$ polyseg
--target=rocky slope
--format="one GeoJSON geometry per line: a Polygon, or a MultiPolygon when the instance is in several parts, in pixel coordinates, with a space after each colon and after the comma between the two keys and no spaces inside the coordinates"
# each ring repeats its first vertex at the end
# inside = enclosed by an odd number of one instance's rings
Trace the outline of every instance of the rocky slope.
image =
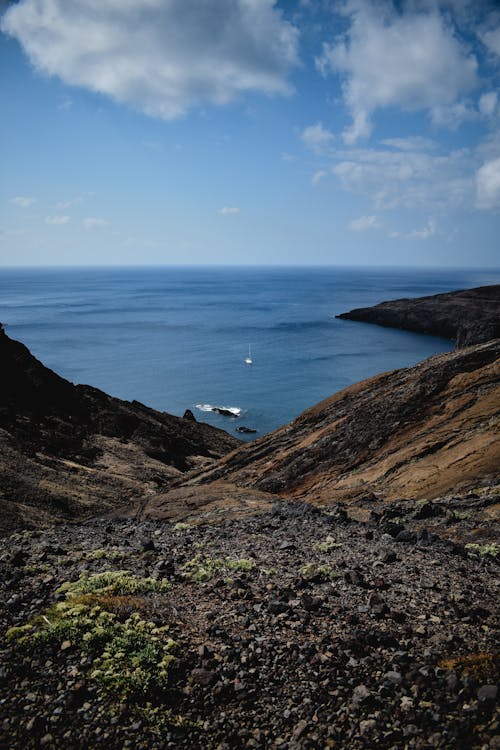
{"type": "Polygon", "coordinates": [[[366,322],[438,336],[456,340],[457,348],[485,342],[491,339],[500,337],[500,285],[489,286],[413,299],[403,299],[385,302],[372,307],[356,309],[336,316],[342,319],[366,322]]]}
{"type": "Polygon", "coordinates": [[[134,401],[130,403],[112,397],[92,387],[72,384],[42,365],[23,344],[10,339],[0,326],[0,528],[98,513],[163,490],[184,472],[219,457],[241,443],[237,439],[210,426],[156,411],[134,401]]]}
{"type": "MultiPolygon", "coordinates": [[[[430,498],[460,490],[469,489],[498,480],[500,405],[500,338],[492,341],[428,359],[414,367],[382,374],[346,389],[301,414],[295,421],[224,457],[207,469],[189,475],[182,483],[186,491],[218,481],[316,503],[379,497],[388,500],[403,498],[430,498]]],[[[162,501],[168,505],[168,495],[162,501]]]]}
{"type": "Polygon", "coordinates": [[[319,748],[407,750],[492,750],[499,747],[500,729],[495,706],[499,665],[495,635],[498,606],[498,546],[477,543],[470,548],[448,542],[430,530],[435,519],[476,531],[488,525],[474,518],[475,503],[487,503],[487,496],[465,499],[469,517],[453,502],[395,504],[357,523],[341,507],[333,510],[294,502],[276,503],[266,512],[254,517],[194,526],[164,522],[97,520],[11,536],[0,559],[0,746],[12,748],[142,748],[315,750],[319,748]],[[166,673],[157,655],[163,650],[172,655],[166,673]]]}

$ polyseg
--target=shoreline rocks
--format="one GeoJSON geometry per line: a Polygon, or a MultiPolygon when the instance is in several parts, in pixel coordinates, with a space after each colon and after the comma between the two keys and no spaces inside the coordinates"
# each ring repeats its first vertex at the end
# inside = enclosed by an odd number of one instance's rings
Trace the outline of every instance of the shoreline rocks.
{"type": "Polygon", "coordinates": [[[371,307],[356,309],[337,315],[339,319],[377,324],[382,326],[402,329],[455,340],[458,348],[484,343],[492,339],[500,338],[500,284],[425,297],[387,301],[371,307]]]}

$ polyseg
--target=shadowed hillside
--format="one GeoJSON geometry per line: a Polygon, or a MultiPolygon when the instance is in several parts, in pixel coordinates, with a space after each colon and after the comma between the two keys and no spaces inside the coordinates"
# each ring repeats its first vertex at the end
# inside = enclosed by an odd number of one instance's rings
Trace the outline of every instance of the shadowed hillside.
{"type": "Polygon", "coordinates": [[[0,507],[3,527],[103,512],[164,489],[184,472],[219,457],[239,444],[237,439],[218,429],[151,409],[135,401],[131,403],[114,398],[92,387],[73,384],[57,375],[37,360],[22,343],[11,340],[0,327],[0,507]]]}

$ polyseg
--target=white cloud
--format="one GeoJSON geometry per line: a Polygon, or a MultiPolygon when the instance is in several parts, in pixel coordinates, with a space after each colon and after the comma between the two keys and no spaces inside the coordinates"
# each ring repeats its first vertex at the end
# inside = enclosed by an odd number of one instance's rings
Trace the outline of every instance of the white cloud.
{"type": "Polygon", "coordinates": [[[324,170],[318,170],[313,176],[311,179],[312,186],[316,186],[323,178],[327,176],[327,172],[324,170]]]}
{"type": "MultiPolygon", "coordinates": [[[[428,240],[429,239],[437,234],[437,225],[434,220],[430,219],[427,224],[427,225],[419,229],[414,229],[406,233],[405,232],[392,230],[387,233],[387,236],[392,239],[428,240]]],[[[450,237],[447,238],[449,241],[450,237]]]]}
{"type": "Polygon", "coordinates": [[[218,214],[226,216],[227,215],[232,215],[239,214],[240,212],[240,208],[236,207],[229,207],[225,206],[218,210],[218,214]]]}
{"type": "Polygon", "coordinates": [[[321,122],[319,122],[314,125],[306,127],[301,134],[301,138],[307,147],[314,151],[316,153],[321,153],[325,152],[335,139],[333,133],[323,126],[321,122]]]}
{"type": "Polygon", "coordinates": [[[420,229],[414,229],[409,235],[409,239],[417,239],[426,240],[435,235],[437,230],[437,225],[433,220],[429,220],[426,226],[420,229]]]}
{"type": "Polygon", "coordinates": [[[352,220],[349,225],[350,229],[357,232],[361,232],[381,228],[381,224],[380,223],[375,215],[368,216],[362,216],[358,218],[352,220]]]}
{"type": "Polygon", "coordinates": [[[67,97],[62,101],[61,101],[57,108],[59,109],[57,110],[63,111],[71,109],[73,105],[73,101],[68,97],[67,97]]]}
{"type": "Polygon", "coordinates": [[[465,101],[461,101],[448,105],[438,105],[433,108],[431,115],[433,123],[441,127],[445,127],[455,131],[463,122],[475,120],[478,116],[478,111],[465,101]]]}
{"type": "Polygon", "coordinates": [[[478,170],[476,174],[477,204],[478,208],[487,210],[500,208],[500,158],[496,158],[482,165],[478,170]]]}
{"type": "Polygon", "coordinates": [[[80,196],[79,197],[72,199],[64,201],[61,201],[56,204],[56,207],[58,210],[70,208],[72,206],[82,203],[84,197],[80,196]]]}
{"type": "MultiPolygon", "coordinates": [[[[461,97],[477,84],[477,61],[461,44],[437,10],[424,13],[396,12],[391,4],[380,4],[373,1],[357,2],[353,0],[347,6],[350,17],[350,26],[346,35],[323,45],[323,53],[316,61],[318,69],[325,75],[335,73],[344,76],[343,91],[344,99],[352,115],[352,125],[343,132],[344,142],[351,144],[370,135],[372,130],[371,116],[377,109],[394,106],[410,111],[422,109],[429,110],[432,116],[444,120],[445,109],[460,104],[461,97]]],[[[453,113],[458,118],[458,110],[453,113]]]]}
{"type": "Polygon", "coordinates": [[[248,91],[270,94],[286,94],[292,91],[286,79],[288,71],[298,63],[298,29],[284,19],[274,0],[144,0],[80,0],[76,3],[63,0],[25,0],[8,8],[1,22],[1,30],[18,39],[35,67],[46,74],[57,75],[66,83],[81,86],[133,106],[149,115],[169,119],[182,115],[188,108],[208,103],[223,104],[248,91]]]}
{"type": "Polygon", "coordinates": [[[481,36],[483,42],[489,50],[491,52],[500,57],[500,24],[494,28],[485,31],[481,36]]]}
{"type": "Polygon", "coordinates": [[[47,216],[45,219],[45,223],[52,225],[64,225],[70,223],[71,217],[67,215],[55,215],[53,216],[47,216]]]}
{"type": "Polygon", "coordinates": [[[497,92],[491,92],[485,93],[480,97],[478,105],[479,111],[482,115],[486,117],[490,117],[494,115],[497,108],[498,102],[498,97],[497,92]]]}
{"type": "Polygon", "coordinates": [[[339,161],[332,168],[333,173],[337,176],[344,190],[369,195],[376,210],[386,210],[403,207],[408,208],[427,208],[434,206],[442,209],[457,208],[470,208],[474,202],[474,188],[473,171],[474,155],[466,150],[461,150],[444,155],[434,155],[426,152],[396,151],[378,148],[365,149],[351,149],[339,154],[339,161]]]}
{"type": "Polygon", "coordinates": [[[34,198],[23,196],[17,196],[9,200],[12,204],[22,208],[28,208],[36,202],[34,198]]]}
{"type": "Polygon", "coordinates": [[[104,219],[100,218],[92,217],[88,217],[83,220],[83,223],[86,229],[90,229],[107,226],[109,222],[104,219]]]}
{"type": "Polygon", "coordinates": [[[388,146],[401,151],[428,151],[436,149],[437,144],[430,139],[420,136],[410,136],[403,138],[391,138],[382,140],[381,143],[388,146]]]}

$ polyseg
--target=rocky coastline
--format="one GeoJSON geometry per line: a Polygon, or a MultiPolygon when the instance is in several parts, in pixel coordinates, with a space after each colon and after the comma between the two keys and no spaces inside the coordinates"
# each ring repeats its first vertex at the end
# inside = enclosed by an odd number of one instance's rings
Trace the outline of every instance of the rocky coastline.
{"type": "Polygon", "coordinates": [[[383,326],[397,328],[455,340],[457,348],[483,343],[500,336],[500,321],[499,317],[500,297],[500,285],[489,286],[411,299],[403,299],[384,302],[371,307],[355,309],[337,316],[341,319],[371,323],[383,326]]]}
{"type": "Polygon", "coordinates": [[[422,327],[457,339],[457,351],[359,383],[309,409],[290,424],[247,445],[194,419],[192,412],[179,419],[60,379],[0,329],[0,505],[2,530],[0,558],[0,746],[8,748],[82,748],[335,750],[496,750],[500,749],[498,619],[500,342],[497,329],[499,287],[442,295],[447,301],[408,300],[406,319],[399,301],[398,325],[409,328],[421,302],[422,327]],[[451,329],[444,326],[455,306],[462,311],[451,329]],[[478,306],[490,312],[478,318],[478,306]]]}

